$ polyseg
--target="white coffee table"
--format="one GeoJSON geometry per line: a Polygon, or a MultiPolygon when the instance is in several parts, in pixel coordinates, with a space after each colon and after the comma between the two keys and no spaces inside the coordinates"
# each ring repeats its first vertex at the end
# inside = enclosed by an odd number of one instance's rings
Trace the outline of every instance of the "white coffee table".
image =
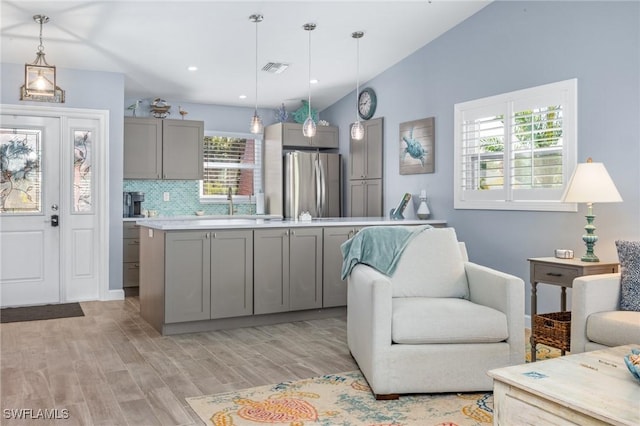
{"type": "Polygon", "coordinates": [[[630,353],[632,348],[640,348],[640,344],[623,346],[567,356],[531,363],[491,370],[488,374],[494,379],[494,425],[522,425],[563,424],[596,425],[608,424],[621,425],[640,425],[640,382],[631,375],[624,362],[624,356],[630,353]]]}

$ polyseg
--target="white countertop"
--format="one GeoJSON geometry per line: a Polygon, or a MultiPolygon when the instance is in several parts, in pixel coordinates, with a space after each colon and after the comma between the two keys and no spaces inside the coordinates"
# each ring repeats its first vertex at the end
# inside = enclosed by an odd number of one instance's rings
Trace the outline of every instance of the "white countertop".
{"type": "MultiPolygon", "coordinates": [[[[317,218],[309,221],[275,218],[261,218],[237,216],[233,218],[225,217],[202,217],[185,219],[176,217],[170,218],[138,218],[136,224],[146,227],[161,230],[188,230],[211,229],[228,229],[302,227],[360,226],[379,225],[421,225],[425,224],[436,225],[446,225],[446,220],[393,220],[383,217],[374,218],[370,217],[317,218]]],[[[128,219],[136,219],[136,218],[124,218],[128,219]]]]}

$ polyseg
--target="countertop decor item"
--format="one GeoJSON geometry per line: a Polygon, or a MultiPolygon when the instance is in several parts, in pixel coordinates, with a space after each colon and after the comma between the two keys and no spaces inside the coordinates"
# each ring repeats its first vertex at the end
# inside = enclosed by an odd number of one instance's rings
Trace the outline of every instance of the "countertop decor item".
{"type": "Polygon", "coordinates": [[[587,203],[587,224],[584,228],[587,233],[582,236],[587,248],[586,253],[582,256],[581,260],[585,262],[600,262],[594,251],[594,246],[598,239],[594,232],[596,228],[593,224],[594,218],[592,206],[594,202],[600,203],[617,202],[623,201],[613,181],[609,175],[603,163],[594,163],[590,156],[585,163],[578,164],[566,187],[565,191],[562,197],[562,201],[566,203],[587,203]]]}
{"type": "Polygon", "coordinates": [[[427,219],[430,215],[430,211],[428,207],[426,202],[427,200],[426,190],[422,189],[420,195],[420,204],[416,213],[419,219],[427,219]]]}
{"type": "Polygon", "coordinates": [[[170,114],[170,110],[171,106],[164,100],[160,98],[155,98],[153,102],[150,105],[150,110],[155,118],[166,118],[170,114]]]}
{"type": "Polygon", "coordinates": [[[188,114],[188,111],[184,110],[180,105],[178,108],[179,113],[181,116],[184,121],[184,117],[188,114]]]}

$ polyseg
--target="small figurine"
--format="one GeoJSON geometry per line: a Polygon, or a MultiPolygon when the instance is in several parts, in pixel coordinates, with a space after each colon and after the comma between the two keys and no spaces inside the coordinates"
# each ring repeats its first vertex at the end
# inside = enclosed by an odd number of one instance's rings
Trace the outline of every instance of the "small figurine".
{"type": "Polygon", "coordinates": [[[189,113],[185,110],[181,108],[183,107],[180,106],[178,107],[179,113],[181,116],[184,121],[184,117],[189,113]]]}
{"type": "Polygon", "coordinates": [[[169,111],[171,106],[164,100],[160,98],[155,98],[151,104],[150,109],[153,114],[155,118],[164,118],[171,113],[169,111]]]}
{"type": "Polygon", "coordinates": [[[139,107],[141,100],[136,100],[135,103],[130,105],[127,109],[132,111],[132,117],[136,117],[136,111],[139,107]]]}

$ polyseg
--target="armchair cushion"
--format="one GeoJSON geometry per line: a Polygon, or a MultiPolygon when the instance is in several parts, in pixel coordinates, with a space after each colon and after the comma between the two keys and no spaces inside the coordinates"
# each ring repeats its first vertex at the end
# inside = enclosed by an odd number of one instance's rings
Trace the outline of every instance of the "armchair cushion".
{"type": "Polygon", "coordinates": [[[465,271],[463,254],[460,248],[454,228],[430,228],[416,235],[406,247],[399,260],[395,271],[391,277],[393,297],[406,297],[469,298],[469,289],[465,271]]]}
{"type": "Polygon", "coordinates": [[[620,309],[624,311],[640,311],[640,241],[622,241],[618,240],[616,243],[621,269],[621,286],[620,309]]]}
{"type": "Polygon", "coordinates": [[[392,342],[400,344],[449,344],[472,343],[492,343],[504,341],[508,338],[507,319],[505,314],[497,310],[462,299],[445,298],[404,297],[406,298],[392,298],[392,342]]]}
{"type": "Polygon", "coordinates": [[[638,313],[627,311],[610,311],[593,313],[587,318],[587,326],[586,333],[589,340],[596,343],[607,346],[612,347],[636,343],[640,343],[640,317],[638,313]]]}

